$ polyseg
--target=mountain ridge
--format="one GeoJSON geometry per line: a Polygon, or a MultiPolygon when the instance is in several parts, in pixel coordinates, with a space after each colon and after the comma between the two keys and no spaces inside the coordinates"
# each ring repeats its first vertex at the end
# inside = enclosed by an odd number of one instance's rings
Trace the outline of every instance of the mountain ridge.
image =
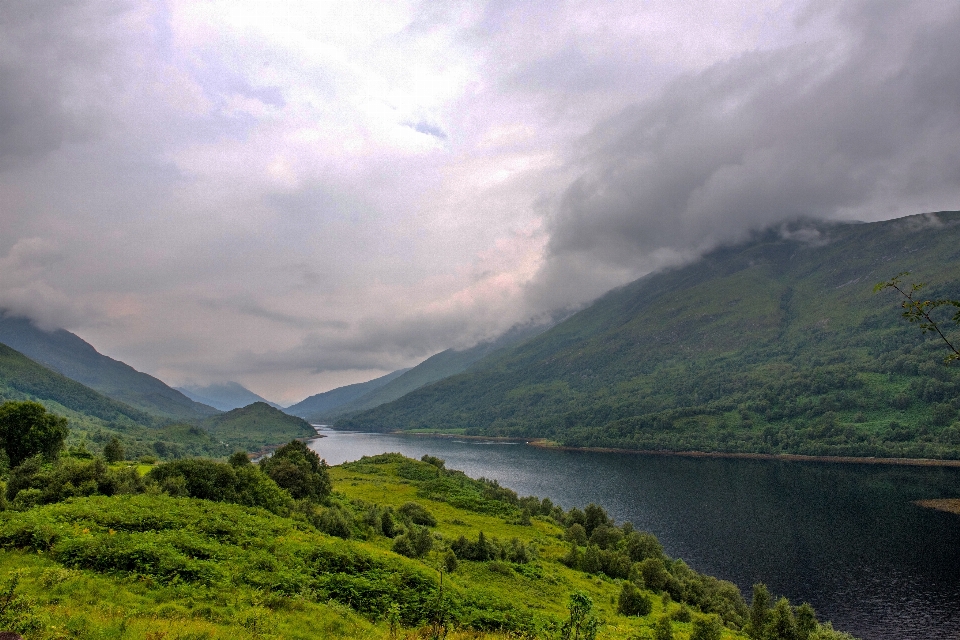
{"type": "Polygon", "coordinates": [[[938,348],[901,320],[893,298],[872,294],[872,284],[903,271],[914,271],[916,280],[928,280],[930,296],[960,297],[960,212],[941,212],[876,223],[851,224],[806,222],[758,233],[744,244],[719,248],[692,264],[652,274],[605,294],[588,307],[536,337],[478,361],[468,371],[421,388],[391,403],[337,420],[337,428],[377,430],[443,430],[470,434],[544,438],[569,446],[832,455],[876,455],[900,457],[960,457],[960,426],[951,399],[960,396],[960,381],[954,371],[936,365],[938,348]]]}

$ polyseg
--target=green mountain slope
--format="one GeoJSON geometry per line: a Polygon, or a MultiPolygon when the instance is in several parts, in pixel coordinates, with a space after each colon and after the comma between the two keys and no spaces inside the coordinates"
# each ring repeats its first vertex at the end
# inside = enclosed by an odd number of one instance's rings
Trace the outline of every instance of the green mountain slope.
{"type": "Polygon", "coordinates": [[[212,407],[220,411],[227,411],[249,405],[256,402],[262,402],[279,409],[283,408],[278,405],[269,401],[235,382],[226,382],[200,386],[192,386],[176,387],[174,388],[195,402],[212,407]]]}
{"type": "Polygon", "coordinates": [[[401,369],[369,381],[336,388],[329,391],[313,395],[299,402],[284,409],[285,413],[307,419],[312,419],[318,416],[326,416],[339,407],[356,399],[371,393],[407,372],[410,369],[401,369]]]}
{"type": "Polygon", "coordinates": [[[867,224],[797,224],[791,232],[769,231],[743,245],[718,249],[692,265],[651,275],[605,295],[594,304],[536,338],[477,362],[470,370],[415,391],[394,402],[337,421],[337,427],[360,429],[440,429],[478,434],[542,437],[573,446],[613,446],[625,448],[879,456],[960,457],[960,380],[956,370],[942,365],[941,347],[901,320],[894,297],[872,293],[872,284],[903,271],[912,271],[911,280],[928,281],[930,297],[960,297],[960,213],[952,212],[867,224]]]}
{"type": "Polygon", "coordinates": [[[59,373],[116,400],[161,417],[179,419],[195,419],[215,414],[218,410],[193,401],[156,378],[136,370],[124,363],[100,354],[95,348],[77,336],[62,329],[50,332],[38,329],[27,319],[0,315],[0,342],[59,373]]]}
{"type": "Polygon", "coordinates": [[[258,402],[245,407],[207,418],[198,423],[214,440],[226,443],[234,447],[252,451],[266,446],[287,442],[296,438],[311,437],[316,435],[316,431],[303,419],[289,415],[262,402],[258,402]]]}
{"type": "Polygon", "coordinates": [[[515,326],[497,339],[480,343],[471,348],[460,350],[448,349],[433,356],[382,386],[359,397],[327,411],[313,413],[307,417],[313,421],[326,420],[376,407],[395,400],[423,386],[463,372],[476,362],[489,355],[537,335],[548,329],[552,323],[540,324],[533,323],[515,326]]]}

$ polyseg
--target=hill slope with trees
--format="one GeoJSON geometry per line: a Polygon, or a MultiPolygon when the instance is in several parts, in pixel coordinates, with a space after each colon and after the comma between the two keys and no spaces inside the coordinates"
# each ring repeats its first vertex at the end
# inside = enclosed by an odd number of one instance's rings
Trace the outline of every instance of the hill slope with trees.
{"type": "Polygon", "coordinates": [[[28,319],[0,314],[0,342],[53,370],[122,403],[163,418],[182,419],[196,419],[219,413],[216,409],[193,401],[153,376],[143,373],[124,363],[99,353],[94,347],[74,334],[64,330],[46,331],[38,328],[28,319]]]}
{"type": "Polygon", "coordinates": [[[960,212],[944,212],[869,224],[801,223],[763,233],[742,245],[717,249],[691,265],[652,274],[603,296],[587,308],[539,336],[481,360],[465,372],[417,390],[392,403],[338,420],[338,428],[381,430],[445,430],[470,434],[545,438],[565,445],[654,449],[867,456],[960,457],[960,377],[955,369],[942,365],[941,347],[899,318],[896,298],[873,293],[873,285],[905,270],[928,285],[930,297],[957,298],[960,291],[960,212]]]}

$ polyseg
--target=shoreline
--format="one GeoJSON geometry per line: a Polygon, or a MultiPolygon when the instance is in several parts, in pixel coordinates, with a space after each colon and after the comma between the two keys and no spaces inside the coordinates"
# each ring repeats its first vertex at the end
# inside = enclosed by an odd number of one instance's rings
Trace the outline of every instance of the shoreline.
{"type": "Polygon", "coordinates": [[[891,458],[840,456],[816,456],[800,454],[775,454],[753,453],[653,450],[642,450],[600,447],[574,447],[555,444],[545,439],[532,439],[525,442],[531,446],[546,449],[587,452],[616,453],[704,458],[748,459],[757,460],[773,460],[793,462],[822,462],[840,464],[866,464],[908,466],[960,467],[960,460],[915,458],[891,458]]]}

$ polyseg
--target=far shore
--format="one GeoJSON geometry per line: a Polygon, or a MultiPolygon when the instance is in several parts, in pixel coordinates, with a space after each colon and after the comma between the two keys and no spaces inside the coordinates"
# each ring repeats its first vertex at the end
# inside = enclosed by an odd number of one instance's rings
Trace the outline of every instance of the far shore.
{"type": "Polygon", "coordinates": [[[599,447],[572,447],[560,445],[543,439],[526,440],[529,445],[542,448],[569,451],[579,451],[689,457],[702,458],[721,458],[810,462],[822,462],[848,464],[869,464],[911,466],[960,467],[960,460],[912,458],[892,458],[841,456],[816,456],[796,454],[775,454],[753,453],[688,451],[653,450],[641,450],[599,447]]]}
{"type": "MultiPolygon", "coordinates": [[[[947,459],[866,457],[844,456],[817,456],[797,454],[781,454],[656,450],[642,450],[604,447],[580,447],[564,446],[548,440],[516,437],[465,435],[452,433],[406,431],[397,430],[384,433],[392,435],[449,438],[487,442],[521,443],[540,448],[564,451],[611,453],[686,457],[699,458],[773,460],[796,462],[820,462],[842,464],[863,464],[938,467],[960,467],[960,460],[947,459]]],[[[956,512],[960,513],[959,504],[956,512]]]]}
{"type": "Polygon", "coordinates": [[[923,507],[960,515],[960,499],[927,499],[915,501],[914,504],[923,507]]]}

